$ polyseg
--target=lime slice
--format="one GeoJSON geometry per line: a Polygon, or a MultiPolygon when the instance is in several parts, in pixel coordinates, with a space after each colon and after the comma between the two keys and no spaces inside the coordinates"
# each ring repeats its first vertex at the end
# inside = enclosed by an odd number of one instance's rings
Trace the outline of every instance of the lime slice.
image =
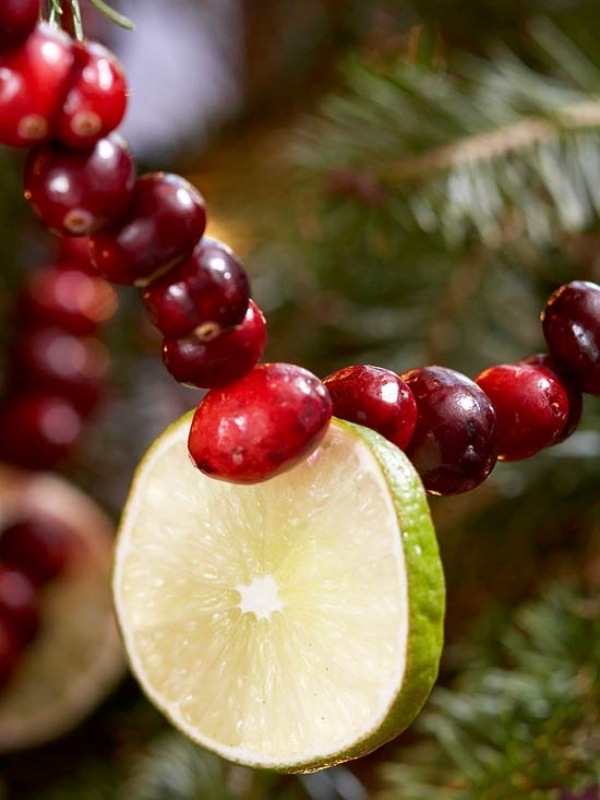
{"type": "Polygon", "coordinates": [[[125,673],[125,659],[113,612],[110,590],[110,575],[114,538],[114,525],[89,497],[60,477],[47,473],[29,473],[0,464],[0,526],[29,513],[39,513],[68,523],[75,539],[72,556],[65,572],[44,587],[41,602],[41,629],[33,643],[27,647],[15,673],[0,694],[0,753],[44,744],[74,728],[110,693],[125,673]]]}
{"type": "Polygon", "coordinates": [[[124,514],[117,543],[113,588],[118,617],[131,667],[148,696],[178,728],[202,746],[231,761],[255,767],[290,772],[314,770],[366,754],[404,730],[421,708],[435,680],[441,648],[444,599],[443,577],[424,490],[412,466],[401,451],[373,432],[334,419],[322,444],[307,460],[281,475],[258,485],[235,485],[206,477],[191,465],[186,446],[192,415],[185,415],[160,437],[141,463],[124,514]]]}

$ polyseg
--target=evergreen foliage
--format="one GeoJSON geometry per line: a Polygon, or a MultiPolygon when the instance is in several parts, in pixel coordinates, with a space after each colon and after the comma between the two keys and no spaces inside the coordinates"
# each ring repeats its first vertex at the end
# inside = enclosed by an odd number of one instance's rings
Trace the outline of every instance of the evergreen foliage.
{"type": "Polygon", "coordinates": [[[596,784],[600,776],[599,718],[600,700],[600,608],[597,595],[590,598],[568,585],[557,585],[538,600],[521,608],[511,620],[502,619],[503,614],[491,614],[483,627],[460,653],[463,667],[452,688],[437,688],[416,727],[426,738],[399,754],[398,761],[381,767],[387,788],[376,794],[377,800],[530,800],[556,800],[567,797],[567,791],[580,791],[596,784]]]}

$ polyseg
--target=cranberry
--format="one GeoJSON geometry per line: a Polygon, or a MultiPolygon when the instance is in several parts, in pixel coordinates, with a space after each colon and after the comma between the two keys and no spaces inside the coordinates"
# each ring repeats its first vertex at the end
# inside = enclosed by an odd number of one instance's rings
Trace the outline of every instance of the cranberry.
{"type": "Polygon", "coordinates": [[[74,405],[64,398],[41,392],[29,392],[9,397],[0,408],[0,458],[21,467],[29,469],[49,469],[68,456],[79,440],[82,430],[82,420],[74,405]]]}
{"type": "Polygon", "coordinates": [[[37,584],[43,584],[63,573],[70,559],[73,549],[73,534],[71,529],[59,521],[51,517],[32,516],[14,521],[0,533],[0,558],[5,564],[10,565],[26,574],[37,584]]]}
{"type": "Polygon", "coordinates": [[[22,644],[28,644],[34,639],[39,627],[39,605],[37,588],[30,578],[23,572],[10,566],[0,564],[0,617],[11,626],[22,644]]]}
{"type": "Polygon", "coordinates": [[[147,286],[143,296],[147,312],[152,321],[164,335],[170,338],[178,338],[188,336],[193,332],[197,338],[207,341],[216,336],[223,330],[241,323],[247,310],[250,292],[249,280],[241,264],[230,249],[225,244],[208,237],[203,237],[188,260],[147,286]]]}
{"type": "Polygon", "coordinates": [[[430,494],[445,495],[459,494],[474,488],[485,480],[495,465],[497,449],[497,427],[494,409],[487,395],[469,378],[451,369],[435,366],[411,370],[401,375],[415,396],[417,407],[417,421],[415,431],[406,452],[420,475],[426,489],[430,494]]]}
{"type": "Polygon", "coordinates": [[[129,212],[121,223],[92,237],[91,244],[93,261],[99,273],[112,282],[128,285],[144,285],[162,273],[189,257],[204,231],[206,220],[205,204],[201,194],[188,182],[180,176],[158,172],[145,175],[136,182],[132,203],[129,212]]]}
{"type": "Polygon", "coordinates": [[[476,381],[490,399],[496,413],[498,445],[498,459],[510,461],[528,458],[555,441],[564,429],[569,413],[568,396],[559,378],[543,368],[530,364],[521,363],[495,365],[484,370],[477,376],[476,381]]]}
{"type": "Polygon", "coordinates": [[[377,431],[404,451],[410,442],[416,425],[417,409],[415,398],[407,385],[400,377],[390,370],[368,365],[357,365],[343,368],[331,374],[323,380],[330,393],[333,404],[333,412],[336,417],[363,425],[377,431]]]}
{"type": "Polygon", "coordinates": [[[250,300],[246,314],[242,322],[236,327],[226,331],[210,341],[203,341],[193,334],[186,338],[180,339],[165,338],[162,352],[164,364],[173,377],[180,382],[200,388],[218,387],[239,379],[257,363],[263,353],[266,342],[266,321],[260,309],[250,300]]]}
{"type": "Polygon", "coordinates": [[[56,262],[69,264],[91,275],[97,276],[97,272],[93,266],[91,261],[90,242],[88,237],[55,236],[53,242],[55,246],[53,251],[56,262]]]}
{"type": "Polygon", "coordinates": [[[523,363],[530,364],[546,369],[554,375],[559,378],[567,394],[569,409],[569,414],[567,420],[563,429],[551,444],[557,444],[562,442],[571,436],[576,429],[580,421],[583,408],[583,402],[582,393],[569,382],[561,372],[560,368],[552,358],[548,354],[542,353],[538,353],[523,359],[523,363]]]}
{"type": "Polygon", "coordinates": [[[53,123],[62,106],[67,90],[74,58],[71,39],[64,33],[41,22],[33,31],[21,47],[0,57],[0,143],[14,147],[25,147],[50,139],[53,134],[53,123]]]}
{"type": "Polygon", "coordinates": [[[11,678],[18,663],[23,647],[12,627],[7,621],[0,617],[0,691],[4,688],[11,678]]]}
{"type": "Polygon", "coordinates": [[[591,282],[574,281],[562,286],[551,295],[542,314],[543,329],[549,352],[551,356],[579,390],[594,395],[600,395],[600,286],[591,282]]]}
{"type": "Polygon", "coordinates": [[[124,140],[117,134],[113,133],[97,142],[90,151],[72,150],[55,143],[39,145],[31,149],[25,164],[25,196],[46,228],[56,234],[68,236],[88,236],[117,221],[123,216],[130,202],[135,181],[135,168],[133,159],[124,140]]]}
{"type": "Polygon", "coordinates": [[[239,380],[223,387],[209,390],[195,411],[188,440],[189,451],[193,461],[202,472],[213,477],[238,483],[253,483],[265,480],[289,469],[306,457],[315,449],[326,432],[332,411],[331,399],[323,383],[310,372],[298,366],[279,363],[269,363],[256,366],[239,380]]]}
{"type": "Polygon", "coordinates": [[[109,360],[107,350],[100,341],[92,337],[81,337],[55,327],[38,326],[20,333],[11,354],[12,376],[12,385],[20,390],[40,388],[68,398],[82,416],[86,416],[97,407],[107,386],[109,360]]]}
{"type": "Polygon", "coordinates": [[[40,5],[39,0],[0,0],[0,50],[14,49],[21,46],[35,28],[39,17],[40,5]]]}
{"type": "Polygon", "coordinates": [[[54,325],[78,335],[92,334],[113,316],[117,307],[117,298],[114,289],[104,280],[81,269],[77,264],[58,263],[46,265],[35,272],[25,286],[20,298],[20,314],[22,319],[40,324],[54,325]]]}
{"type": "Polygon", "coordinates": [[[99,43],[84,41],[74,43],[75,66],[68,93],[63,104],[62,112],[56,122],[56,135],[68,148],[88,147],[118,127],[124,116],[127,103],[127,83],[123,69],[117,58],[106,48],[99,43]]]}

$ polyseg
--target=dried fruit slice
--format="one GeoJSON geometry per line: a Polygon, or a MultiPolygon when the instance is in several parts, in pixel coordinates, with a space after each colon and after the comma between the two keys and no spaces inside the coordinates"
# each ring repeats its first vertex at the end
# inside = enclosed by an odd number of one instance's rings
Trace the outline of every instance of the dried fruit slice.
{"type": "Polygon", "coordinates": [[[150,699],[185,733],[201,745],[236,763],[289,772],[314,770],[365,754],[397,735],[413,720],[429,693],[436,676],[441,647],[444,600],[443,577],[424,489],[412,465],[400,450],[373,431],[334,419],[321,445],[309,457],[289,471],[256,485],[240,485],[206,477],[191,464],[186,446],[192,415],[186,415],[164,432],[141,463],[127,503],[117,543],[113,586],[116,608],[131,666],[150,699]]]}
{"type": "Polygon", "coordinates": [[[0,469],[0,529],[16,518],[37,513],[61,520],[72,528],[74,541],[72,554],[62,574],[44,586],[41,601],[41,628],[33,643],[27,647],[12,677],[0,694],[0,753],[42,744],[62,735],[82,721],[100,701],[104,699],[124,674],[124,657],[114,618],[110,593],[110,574],[113,544],[113,526],[92,500],[57,475],[22,472],[2,465],[0,469]]]}

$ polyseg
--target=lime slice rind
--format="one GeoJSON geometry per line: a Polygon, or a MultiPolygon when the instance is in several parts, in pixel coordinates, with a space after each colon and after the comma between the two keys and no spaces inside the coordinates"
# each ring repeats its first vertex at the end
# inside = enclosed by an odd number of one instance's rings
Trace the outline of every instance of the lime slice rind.
{"type": "Polygon", "coordinates": [[[289,772],[317,769],[363,755],[399,733],[415,717],[434,683],[441,649],[444,594],[442,572],[424,490],[406,456],[376,433],[334,420],[325,441],[310,458],[287,473],[255,486],[240,486],[206,478],[192,466],[186,451],[190,414],[171,427],[149,451],[140,466],[123,516],[116,553],[113,584],[116,608],[132,670],[150,699],[187,735],[202,746],[234,762],[289,772]]]}

